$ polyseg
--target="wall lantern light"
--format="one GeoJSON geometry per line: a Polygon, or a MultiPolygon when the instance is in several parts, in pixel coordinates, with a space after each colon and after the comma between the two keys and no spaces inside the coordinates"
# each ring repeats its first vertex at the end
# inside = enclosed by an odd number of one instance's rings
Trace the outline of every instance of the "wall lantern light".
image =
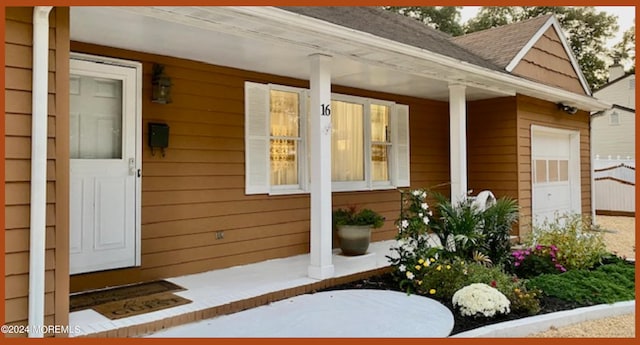
{"type": "Polygon", "coordinates": [[[576,114],[578,110],[577,107],[570,106],[563,103],[557,103],[557,105],[558,109],[563,111],[571,115],[572,115],[576,114]]]}
{"type": "Polygon", "coordinates": [[[159,64],[154,64],[153,67],[152,92],[152,102],[157,103],[164,104],[168,104],[172,102],[171,95],[171,79],[164,72],[164,66],[159,64]]]}

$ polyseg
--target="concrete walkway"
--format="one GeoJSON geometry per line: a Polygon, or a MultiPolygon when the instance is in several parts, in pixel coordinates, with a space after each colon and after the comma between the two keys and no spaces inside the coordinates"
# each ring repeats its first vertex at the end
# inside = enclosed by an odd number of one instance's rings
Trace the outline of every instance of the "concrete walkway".
{"type": "Polygon", "coordinates": [[[243,337],[277,338],[318,337],[399,338],[409,337],[416,338],[447,337],[453,328],[454,320],[450,310],[438,302],[429,298],[392,291],[372,290],[337,290],[303,295],[245,311],[168,329],[147,336],[158,338],[189,338],[243,337]]]}

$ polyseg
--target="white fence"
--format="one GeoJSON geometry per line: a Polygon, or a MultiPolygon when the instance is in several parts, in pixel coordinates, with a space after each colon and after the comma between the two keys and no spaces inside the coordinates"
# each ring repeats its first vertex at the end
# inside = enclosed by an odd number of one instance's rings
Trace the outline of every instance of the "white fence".
{"type": "Polygon", "coordinates": [[[594,161],[595,203],[596,213],[603,214],[635,214],[635,160],[623,159],[596,159],[594,161]]]}

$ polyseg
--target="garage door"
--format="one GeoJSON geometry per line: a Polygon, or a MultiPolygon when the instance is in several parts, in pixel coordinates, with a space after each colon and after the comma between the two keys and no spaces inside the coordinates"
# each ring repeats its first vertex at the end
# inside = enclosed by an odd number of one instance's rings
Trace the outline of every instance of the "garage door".
{"type": "Polygon", "coordinates": [[[556,214],[575,213],[581,213],[580,198],[580,177],[579,132],[562,130],[537,126],[532,126],[532,200],[532,210],[535,224],[539,224],[545,220],[553,220],[556,214]]]}

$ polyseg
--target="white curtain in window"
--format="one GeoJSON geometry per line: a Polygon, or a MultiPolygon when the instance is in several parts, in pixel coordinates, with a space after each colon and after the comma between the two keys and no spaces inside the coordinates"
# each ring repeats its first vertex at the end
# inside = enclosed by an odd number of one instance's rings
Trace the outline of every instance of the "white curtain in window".
{"type": "Polygon", "coordinates": [[[332,101],[331,106],[332,128],[332,181],[364,181],[364,110],[363,105],[339,101],[332,101]]]}
{"type": "Polygon", "coordinates": [[[387,106],[372,104],[370,109],[371,113],[371,139],[372,143],[371,152],[371,172],[373,181],[389,181],[389,151],[391,142],[390,138],[389,117],[390,108],[387,106]]]}
{"type": "Polygon", "coordinates": [[[271,138],[270,143],[271,179],[271,185],[293,185],[298,184],[298,162],[299,124],[299,98],[298,93],[274,90],[271,90],[270,105],[270,134],[271,138]]]}

